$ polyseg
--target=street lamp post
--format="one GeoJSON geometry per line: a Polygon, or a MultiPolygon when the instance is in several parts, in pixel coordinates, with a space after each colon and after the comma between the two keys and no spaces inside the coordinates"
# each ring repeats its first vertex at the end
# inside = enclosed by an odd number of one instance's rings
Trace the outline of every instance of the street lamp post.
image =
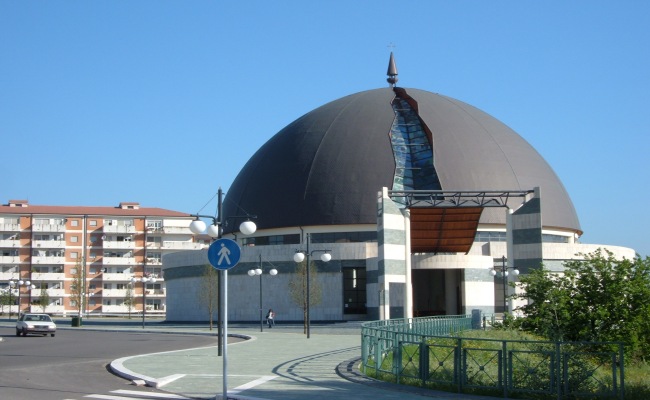
{"type": "MultiPolygon", "coordinates": [[[[218,200],[217,207],[217,216],[204,215],[198,214],[189,214],[196,219],[190,223],[189,228],[192,233],[197,235],[202,234],[207,234],[215,240],[221,239],[223,231],[222,226],[223,222],[222,218],[223,204],[223,192],[220,186],[217,193],[218,200]],[[200,218],[212,219],[212,224],[208,226],[200,218]]],[[[223,337],[222,308],[222,272],[217,275],[218,279],[217,283],[219,290],[217,306],[218,310],[217,324],[218,332],[217,334],[220,339],[218,342],[218,355],[221,356],[223,351],[222,341],[227,340],[223,337]]],[[[256,231],[256,226],[254,222],[250,221],[250,218],[256,218],[256,216],[234,216],[233,218],[246,218],[247,220],[240,225],[240,231],[246,235],[250,235],[256,231]]]]}
{"type": "Polygon", "coordinates": [[[9,317],[10,319],[12,315],[13,297],[12,299],[13,290],[17,283],[12,280],[10,280],[9,283],[9,317]]]}
{"type": "Polygon", "coordinates": [[[519,275],[519,270],[514,267],[508,267],[506,263],[506,257],[502,255],[502,264],[499,268],[495,267],[490,270],[491,274],[495,277],[500,272],[503,280],[503,286],[504,308],[504,316],[508,309],[507,296],[508,274],[509,276],[508,270],[512,270],[512,271],[515,276],[519,275]]]}
{"type": "MultiPolygon", "coordinates": [[[[259,267],[256,269],[250,269],[247,274],[252,277],[255,276],[259,276],[259,302],[260,324],[260,332],[263,332],[263,305],[262,298],[263,300],[262,277],[263,274],[262,257],[260,253],[259,258],[259,267]]],[[[278,271],[273,267],[269,272],[270,275],[273,276],[277,275],[278,271]]]]}
{"type": "Polygon", "coordinates": [[[28,280],[24,281],[22,280],[18,280],[17,282],[18,296],[18,310],[17,314],[19,318],[20,317],[21,309],[21,291],[20,287],[23,286],[27,288],[27,290],[35,289],[35,285],[32,285],[30,281],[28,280]]]}
{"type": "MultiPolygon", "coordinates": [[[[228,399],[227,392],[228,384],[227,377],[228,373],[227,348],[227,327],[228,323],[227,314],[228,310],[227,305],[227,286],[228,269],[220,270],[218,283],[219,287],[218,308],[218,336],[221,338],[218,341],[218,355],[223,356],[222,387],[223,400],[228,399]]],[[[217,193],[218,197],[217,217],[195,214],[190,214],[197,219],[191,222],[189,228],[193,234],[198,234],[206,233],[214,239],[221,239],[223,231],[222,226],[225,221],[223,219],[223,192],[220,186],[217,193]],[[207,218],[212,219],[213,224],[208,227],[200,218],[207,218]]],[[[240,224],[239,229],[242,234],[247,235],[253,234],[257,228],[254,222],[249,219],[257,216],[247,215],[245,216],[230,216],[229,219],[239,219],[244,218],[247,220],[240,224]]]]}
{"type": "Polygon", "coordinates": [[[89,310],[90,300],[94,295],[94,293],[90,292],[86,295],[88,296],[86,300],[86,317],[89,318],[90,318],[90,313],[91,311],[89,310]]]}
{"type": "Polygon", "coordinates": [[[149,283],[154,283],[157,281],[155,277],[148,277],[144,276],[139,279],[135,277],[131,277],[131,281],[134,285],[135,288],[135,282],[142,282],[143,292],[142,326],[143,330],[145,328],[146,308],[146,284],[149,283]]]}
{"type": "Polygon", "coordinates": [[[301,263],[306,258],[306,318],[307,338],[310,338],[310,265],[310,257],[315,253],[323,253],[320,258],[324,262],[329,262],[331,258],[330,250],[314,250],[310,251],[310,234],[306,233],[306,251],[297,250],[292,259],[297,263],[301,263]]]}

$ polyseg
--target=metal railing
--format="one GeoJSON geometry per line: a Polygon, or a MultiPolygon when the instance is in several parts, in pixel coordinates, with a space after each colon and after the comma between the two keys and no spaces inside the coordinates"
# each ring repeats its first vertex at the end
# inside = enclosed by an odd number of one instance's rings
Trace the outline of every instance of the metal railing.
{"type": "Polygon", "coordinates": [[[513,393],[534,395],[540,398],[557,399],[582,397],[624,399],[624,361],[623,344],[610,342],[561,342],[522,340],[502,340],[471,337],[458,333],[480,327],[469,315],[401,319],[369,322],[362,325],[362,369],[368,376],[400,384],[406,384],[461,393],[477,393],[507,397],[513,393]]]}

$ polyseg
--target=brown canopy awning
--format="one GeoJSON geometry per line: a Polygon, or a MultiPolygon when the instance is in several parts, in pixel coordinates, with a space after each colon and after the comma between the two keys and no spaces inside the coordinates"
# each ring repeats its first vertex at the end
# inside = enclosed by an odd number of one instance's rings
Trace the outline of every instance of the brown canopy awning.
{"type": "Polygon", "coordinates": [[[457,253],[468,253],[473,243],[483,208],[479,207],[432,207],[428,208],[411,208],[411,253],[457,253]]]}

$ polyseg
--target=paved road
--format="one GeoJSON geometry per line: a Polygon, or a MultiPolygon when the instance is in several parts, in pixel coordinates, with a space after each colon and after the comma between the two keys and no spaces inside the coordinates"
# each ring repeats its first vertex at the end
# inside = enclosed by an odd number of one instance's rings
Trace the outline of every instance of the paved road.
{"type": "Polygon", "coordinates": [[[151,388],[136,388],[128,381],[107,371],[107,365],[116,358],[137,354],[180,349],[199,346],[210,346],[215,344],[216,338],[211,336],[157,334],[134,332],[113,332],[82,330],[60,330],[54,338],[37,336],[16,337],[14,328],[10,326],[0,328],[0,400],[44,400],[75,399],[96,393],[104,393],[115,390],[125,389],[136,391],[157,392],[151,388]]]}

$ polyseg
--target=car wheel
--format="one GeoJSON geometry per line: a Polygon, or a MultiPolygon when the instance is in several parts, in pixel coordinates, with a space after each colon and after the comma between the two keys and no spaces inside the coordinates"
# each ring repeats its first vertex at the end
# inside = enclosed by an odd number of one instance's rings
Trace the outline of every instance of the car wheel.
{"type": "Polygon", "coordinates": [[[20,332],[21,333],[19,329],[17,327],[16,330],[16,336],[20,336],[20,332]]]}
{"type": "Polygon", "coordinates": [[[51,335],[51,337],[55,337],[55,333],[51,333],[50,337],[51,335]]]}
{"type": "Polygon", "coordinates": [[[22,335],[23,337],[27,336],[27,330],[25,329],[22,330],[22,335]]]}

